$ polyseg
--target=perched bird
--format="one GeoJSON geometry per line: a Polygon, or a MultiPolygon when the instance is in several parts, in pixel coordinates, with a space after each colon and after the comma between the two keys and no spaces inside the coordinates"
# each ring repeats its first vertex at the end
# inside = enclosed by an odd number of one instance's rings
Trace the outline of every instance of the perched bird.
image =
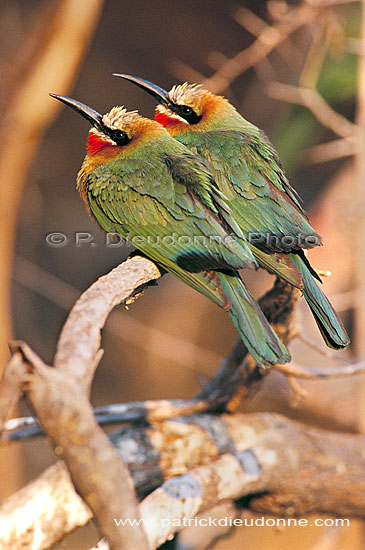
{"type": "Polygon", "coordinates": [[[87,141],[87,153],[77,179],[77,187],[91,215],[106,232],[117,233],[130,240],[144,254],[187,284],[207,297],[229,313],[245,345],[257,363],[263,366],[288,362],[291,355],[272,329],[258,305],[245,286],[238,273],[237,269],[257,267],[249,248],[209,170],[201,158],[190,152],[184,145],[173,139],[159,123],[139,116],[137,112],[128,112],[122,107],[115,107],[104,116],[78,101],[62,96],[50,94],[79,113],[92,124],[87,141]]]}
{"type": "Polygon", "coordinates": [[[229,101],[204,89],[200,85],[190,84],[175,85],[169,92],[150,82],[133,76],[115,74],[139,86],[153,96],[159,104],[156,110],[155,120],[162,124],[172,136],[206,161],[233,214],[235,220],[251,245],[250,249],[260,266],[300,288],[312,312],[327,345],[333,349],[345,348],[349,343],[349,339],[341,321],[329,301],[316,282],[320,278],[302,251],[321,244],[321,238],[313,229],[303,208],[299,197],[286,178],[282,164],[275,149],[262,131],[242,117],[229,101]]]}

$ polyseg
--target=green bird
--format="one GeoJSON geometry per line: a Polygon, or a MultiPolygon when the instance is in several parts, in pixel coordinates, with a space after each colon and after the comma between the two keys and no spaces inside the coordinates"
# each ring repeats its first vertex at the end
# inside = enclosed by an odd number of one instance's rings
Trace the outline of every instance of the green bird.
{"type": "Polygon", "coordinates": [[[255,268],[257,264],[212,175],[203,160],[173,138],[159,123],[139,116],[137,112],[128,112],[122,107],[115,107],[104,116],[78,101],[62,96],[50,94],[86,118],[92,125],[87,142],[87,153],[77,179],[77,188],[90,214],[106,232],[119,234],[133,243],[141,252],[229,313],[245,345],[257,363],[263,367],[290,361],[290,354],[272,329],[257,303],[250,294],[237,271],[242,268],[255,268]]]}
{"type": "Polygon", "coordinates": [[[170,135],[206,161],[219,188],[223,193],[237,223],[250,244],[250,250],[260,266],[300,288],[302,283],[302,291],[327,345],[335,349],[345,348],[350,342],[342,323],[329,301],[316,282],[322,280],[311,266],[303,251],[321,244],[321,237],[314,231],[303,208],[299,197],[286,178],[282,164],[276,151],[264,133],[254,125],[243,118],[228,100],[212,93],[195,84],[175,85],[169,92],[146,80],[132,76],[115,74],[134,83],[152,95],[159,102],[154,119],[166,128],[170,135]]]}

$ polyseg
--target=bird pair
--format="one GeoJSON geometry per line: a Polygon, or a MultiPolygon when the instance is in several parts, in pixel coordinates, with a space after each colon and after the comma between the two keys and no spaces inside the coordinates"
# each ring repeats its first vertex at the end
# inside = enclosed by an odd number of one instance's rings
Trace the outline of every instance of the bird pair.
{"type": "Polygon", "coordinates": [[[127,75],[116,75],[128,80],[144,89],[158,101],[155,122],[116,106],[104,116],[78,101],[55,94],[51,95],[77,111],[92,124],[87,141],[87,153],[77,179],[77,187],[91,215],[104,230],[138,241],[138,248],[147,256],[229,313],[245,345],[259,366],[268,366],[290,361],[290,354],[271,327],[237,271],[243,268],[263,268],[301,290],[329,347],[339,349],[348,346],[349,339],[339,318],[317,283],[321,280],[306,258],[304,250],[321,244],[321,239],[311,226],[297,194],[289,184],[277,153],[263,132],[242,117],[227,100],[196,85],[183,84],[175,86],[168,92],[148,81],[127,75]]]}

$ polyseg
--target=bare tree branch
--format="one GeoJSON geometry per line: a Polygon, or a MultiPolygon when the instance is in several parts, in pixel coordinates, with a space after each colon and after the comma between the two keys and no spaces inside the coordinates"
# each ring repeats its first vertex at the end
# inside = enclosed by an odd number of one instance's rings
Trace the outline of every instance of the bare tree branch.
{"type": "Polygon", "coordinates": [[[334,160],[355,155],[358,149],[358,144],[353,138],[344,138],[342,139],[338,139],[325,143],[320,144],[307,149],[303,153],[303,161],[307,164],[312,164],[328,162],[334,160]]]}
{"type": "MultiPolygon", "coordinates": [[[[151,423],[178,416],[191,414],[225,407],[230,410],[237,407],[240,400],[248,395],[252,396],[258,390],[263,379],[270,370],[258,368],[239,338],[213,378],[205,384],[203,388],[196,396],[189,400],[161,400],[137,402],[115,405],[94,410],[98,419],[103,415],[102,423],[118,423],[134,421],[147,421],[151,423]]],[[[284,343],[288,344],[297,331],[293,327],[294,311],[301,292],[277,278],[273,287],[259,299],[260,306],[269,321],[284,343]]],[[[38,424],[37,419],[26,418],[22,419],[13,419],[5,424],[1,442],[22,438],[28,435],[31,437],[43,433],[40,429],[35,429],[38,424]],[[8,432],[15,429],[13,433],[8,432]]],[[[80,316],[77,303],[65,326],[70,325],[69,334],[75,345],[79,344],[79,339],[75,340],[75,334],[83,329],[82,323],[76,331],[73,326],[80,316]]],[[[104,309],[99,312],[95,311],[93,316],[87,315],[87,328],[91,322],[95,337],[99,335],[97,328],[105,322],[105,313],[104,309]]],[[[88,290],[83,296],[83,300],[87,305],[89,301],[88,290]]],[[[65,351],[70,354],[70,347],[66,340],[65,351]]]]}
{"type": "Polygon", "coordinates": [[[173,519],[193,518],[196,514],[218,502],[250,494],[264,493],[251,501],[250,507],[256,511],[289,515],[301,515],[311,512],[323,511],[337,515],[353,514],[363,518],[365,501],[365,480],[362,474],[365,444],[363,437],[323,432],[294,423],[274,414],[254,415],[222,417],[233,443],[232,452],[223,454],[219,459],[199,467],[180,477],[169,480],[147,497],[141,504],[142,517],[148,517],[148,533],[150,542],[156,547],[178,530],[173,524],[173,519]],[[359,481],[359,486],[349,492],[355,478],[359,481]],[[344,464],[344,471],[339,475],[339,464],[344,464]],[[350,448],[353,453],[352,460],[347,454],[350,448]]]}
{"type": "Polygon", "coordinates": [[[284,16],[280,22],[273,26],[266,27],[252,45],[247,48],[228,60],[209,78],[203,81],[203,85],[215,93],[223,92],[232,82],[236,78],[244,73],[248,69],[262,60],[291,34],[309,22],[315,19],[317,11],[308,5],[303,5],[296,8],[294,8],[284,16]]]}
{"type": "Polygon", "coordinates": [[[324,379],[335,378],[340,378],[365,373],[365,361],[333,367],[328,367],[321,369],[313,367],[299,365],[293,362],[285,365],[277,365],[276,369],[288,376],[292,376],[303,379],[316,379],[320,378],[324,379]]]}
{"type": "MultiPolygon", "coordinates": [[[[75,486],[91,509],[112,548],[145,547],[143,530],[127,524],[121,529],[114,520],[141,518],[152,548],[176,531],[166,528],[166,520],[173,514],[177,517],[194,515],[225,499],[232,499],[261,490],[268,491],[273,500],[259,501],[262,507],[272,511],[283,501],[297,503],[303,513],[315,509],[335,512],[339,497],[343,511],[360,516],[360,501],[363,510],[362,482],[358,480],[359,458],[362,452],[359,438],[316,431],[272,415],[226,416],[190,415],[211,405],[224,405],[231,409],[237,407],[237,398],[255,392],[267,370],[257,368],[241,342],[237,343],[215,378],[192,401],[176,403],[165,401],[144,403],[143,419],[158,425],[123,430],[111,438],[121,457],[121,461],[108,438],[97,425],[88,398],[90,383],[100,355],[100,331],[109,313],[116,304],[139,292],[144,285],[161,276],[156,266],[145,258],[134,256],[92,285],[76,303],[62,331],[55,360],[55,368],[48,368],[25,343],[12,344],[15,356],[21,355],[26,372],[24,388],[45,432],[52,438],[57,454],[63,457],[75,486]],[[311,491],[310,485],[327,467],[331,465],[326,475],[332,482],[321,486],[321,497],[314,502],[306,493],[311,491]],[[128,465],[138,494],[142,495],[156,489],[141,505],[138,511],[134,509],[132,487],[124,464],[128,465]],[[354,480],[348,472],[355,473],[355,496],[333,495],[329,490],[338,482],[350,493],[348,486],[354,480]],[[298,485],[298,468],[307,468],[307,456],[311,456],[312,474],[298,485]],[[321,440],[332,458],[321,462],[317,452],[321,440]],[[295,448],[298,456],[288,471],[289,455],[295,448]],[[333,465],[339,461],[351,466],[340,469],[341,479],[333,465]],[[174,422],[162,420],[178,413],[187,415],[174,422]],[[211,489],[213,479],[221,479],[213,493],[211,489]],[[266,457],[269,450],[277,459],[267,462],[266,457]],[[182,478],[167,480],[183,473],[182,478]],[[160,525],[164,517],[164,530],[160,525]]],[[[15,543],[25,547],[30,540],[33,548],[46,548],[80,523],[80,517],[66,521],[61,527],[55,521],[55,529],[48,529],[49,515],[57,512],[58,506],[44,501],[47,511],[36,505],[24,530],[13,527],[26,501],[29,506],[46,482],[48,498],[53,498],[52,486],[61,477],[68,496],[56,489],[56,498],[73,498],[69,483],[56,466],[39,479],[6,502],[0,514],[0,536],[5,550],[15,543]],[[48,527],[40,528],[39,522],[46,519],[48,527]]],[[[285,343],[296,333],[291,322],[300,292],[278,278],[273,288],[260,299],[260,304],[268,319],[285,343]]],[[[86,522],[91,513],[85,504],[80,515],[86,522]]],[[[289,365],[286,375],[302,374],[289,365]]],[[[12,361],[5,371],[6,378],[13,367],[12,361]]],[[[310,375],[323,376],[317,370],[310,375]]],[[[0,401],[4,409],[9,402],[0,401]]]]}
{"type": "MultiPolygon", "coordinates": [[[[256,38],[260,40],[268,34],[270,35],[270,25],[247,8],[241,6],[234,10],[232,16],[238,23],[256,38]]],[[[302,54],[292,41],[288,36],[285,40],[279,43],[276,48],[278,53],[289,66],[294,64],[292,63],[298,60],[302,54]]]]}
{"type": "Polygon", "coordinates": [[[342,138],[356,137],[357,126],[335,111],[315,89],[299,87],[275,82],[273,82],[269,85],[268,92],[271,97],[292,103],[305,106],[309,109],[322,125],[330,129],[342,138]]]}
{"type": "Polygon", "coordinates": [[[138,256],[134,256],[121,264],[105,276],[101,278],[86,291],[75,304],[61,332],[54,361],[54,365],[65,373],[69,372],[85,384],[90,385],[93,374],[90,370],[90,364],[93,364],[101,342],[101,329],[104,325],[109,314],[115,306],[127,300],[138,290],[140,292],[144,285],[153,280],[158,279],[161,275],[155,264],[145,258],[138,256]]]}
{"type": "MultiPolygon", "coordinates": [[[[76,488],[93,511],[95,517],[113,549],[118,550],[136,544],[140,549],[148,547],[142,527],[127,526],[123,531],[116,527],[112,517],[138,518],[132,482],[126,468],[113,448],[108,438],[97,424],[89,400],[89,391],[93,375],[100,358],[100,332],[108,315],[115,305],[131,297],[150,281],[160,277],[160,273],[155,264],[143,257],[136,256],[129,259],[93,284],[77,301],[61,333],[55,359],[55,368],[49,368],[23,343],[13,343],[13,351],[21,355],[28,373],[24,380],[27,394],[45,432],[51,437],[57,454],[64,458],[76,488]]],[[[5,377],[14,363],[10,363],[5,370],[5,377]]],[[[0,417],[4,418],[6,411],[0,411],[0,417]]]]}
{"type": "MultiPolygon", "coordinates": [[[[364,517],[365,503],[365,482],[363,474],[365,443],[361,435],[335,433],[313,428],[271,413],[257,413],[215,416],[199,415],[164,421],[153,426],[123,429],[113,436],[113,442],[130,470],[138,493],[142,494],[159,487],[144,500],[140,507],[141,514],[152,548],[177,531],[177,526],[167,525],[169,519],[189,518],[223,500],[248,495],[267,494],[250,500],[252,510],[285,516],[322,512],[342,516],[364,517]],[[164,518],[164,530],[160,527],[164,518]]],[[[16,544],[21,548],[43,549],[48,547],[60,537],[89,519],[90,512],[75,493],[64,465],[60,463],[51,467],[34,482],[6,501],[0,511],[0,536],[4,550],[10,550],[16,544]],[[56,521],[61,509],[72,511],[63,521],[56,521]],[[35,524],[40,542],[36,543],[32,535],[35,524]],[[58,532],[49,528],[49,524],[57,526],[58,532]],[[31,509],[30,517],[24,512],[31,509]]]]}

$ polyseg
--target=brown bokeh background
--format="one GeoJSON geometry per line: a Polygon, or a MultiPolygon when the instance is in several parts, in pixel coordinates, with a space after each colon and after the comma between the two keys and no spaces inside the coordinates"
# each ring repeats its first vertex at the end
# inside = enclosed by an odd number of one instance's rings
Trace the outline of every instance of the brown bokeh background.
{"type": "MultiPolygon", "coordinates": [[[[52,362],[58,335],[74,297],[73,288],[80,292],[126,257],[131,249],[106,247],[104,237],[89,217],[75,189],[75,178],[83,160],[88,124],[71,110],[57,106],[59,114],[42,139],[27,173],[18,212],[11,298],[13,337],[24,340],[48,363],[52,362]],[[45,238],[54,231],[67,235],[66,246],[50,246],[45,238]],[[90,232],[94,243],[76,246],[76,232],[90,232]]],[[[147,116],[153,117],[154,101],[142,91],[111,75],[115,71],[142,76],[168,89],[175,83],[186,80],[201,81],[212,74],[225,59],[248,47],[253,41],[252,33],[238,23],[239,8],[245,8],[270,23],[278,9],[289,9],[284,2],[195,0],[108,0],[103,6],[88,48],[68,90],[50,89],[53,93],[65,93],[103,112],[122,104],[147,116]]],[[[168,275],[127,310],[120,307],[120,333],[106,325],[103,336],[104,356],[94,381],[92,399],[94,405],[135,400],[190,397],[199,389],[198,374],[211,377],[237,336],[228,316],[202,297],[168,275]]],[[[351,331],[355,264],[351,248],[352,231],[348,229],[353,216],[349,199],[353,191],[354,170],[350,161],[341,158],[330,162],[310,164],[303,161],[303,150],[334,137],[306,109],[273,99],[268,86],[272,80],[292,84],[297,83],[316,33],[318,22],[295,33],[292,41],[235,79],[223,92],[248,119],[264,129],[277,147],[293,184],[303,198],[316,228],[324,236],[324,247],[310,255],[316,268],[332,270],[333,276],[324,283],[351,331]]],[[[22,83],[21,66],[28,75],[36,58],[37,45],[50,30],[48,26],[60,4],[49,0],[3,0],[0,7],[0,65],[4,95],[0,105],[5,115],[22,83]]],[[[293,393],[281,375],[272,373],[258,396],[246,406],[247,410],[276,410],[329,429],[355,430],[359,419],[353,380],[302,383],[309,395],[294,409],[291,404],[293,393]]],[[[353,120],[356,103],[356,55],[347,51],[339,38],[328,51],[320,90],[338,111],[353,120]]],[[[320,533],[319,529],[276,531],[270,528],[235,531],[232,538],[217,542],[216,549],[251,547],[261,550],[289,547],[312,548],[320,533]]],[[[55,458],[46,441],[40,440],[15,445],[23,458],[19,480],[20,485],[42,471],[55,458]]],[[[359,5],[332,10],[338,28],[345,27],[345,39],[359,37],[359,5]]],[[[297,363],[321,366],[337,364],[297,339],[290,348],[297,363]]],[[[299,314],[303,334],[321,346],[321,338],[305,305],[301,304],[299,314]]],[[[92,526],[61,544],[60,548],[89,548],[96,536],[92,526]]],[[[261,270],[258,274],[243,274],[255,296],[261,295],[273,281],[261,270]]],[[[340,533],[338,541],[340,549],[360,547],[360,528],[355,522],[345,535],[340,533]]],[[[8,130],[16,135],[17,153],[21,158],[23,146],[21,120],[15,128],[10,124],[8,130]]],[[[55,101],[44,94],[39,102],[55,101]]],[[[289,7],[298,6],[301,2],[288,2],[289,7]]],[[[50,69],[56,72],[61,68],[56,64],[50,69]]],[[[352,349],[343,354],[351,358],[352,349]]],[[[22,405],[21,415],[28,410],[22,405]]],[[[7,239],[6,230],[0,238],[7,239]]]]}

